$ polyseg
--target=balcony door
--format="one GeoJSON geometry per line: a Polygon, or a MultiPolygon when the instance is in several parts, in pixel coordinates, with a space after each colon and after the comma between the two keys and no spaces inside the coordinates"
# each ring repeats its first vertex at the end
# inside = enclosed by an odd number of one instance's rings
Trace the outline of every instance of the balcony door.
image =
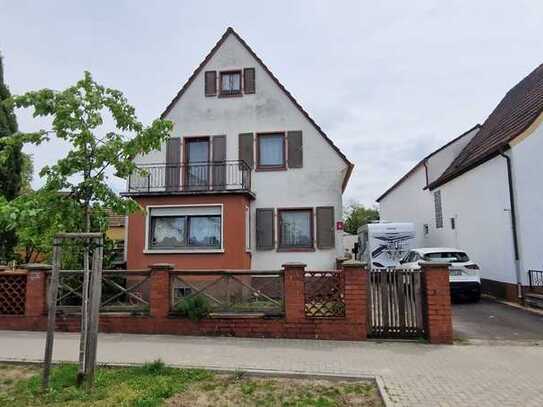
{"type": "Polygon", "coordinates": [[[185,161],[186,165],[185,174],[185,185],[187,190],[207,190],[209,187],[209,138],[207,137],[185,138],[185,161]]]}

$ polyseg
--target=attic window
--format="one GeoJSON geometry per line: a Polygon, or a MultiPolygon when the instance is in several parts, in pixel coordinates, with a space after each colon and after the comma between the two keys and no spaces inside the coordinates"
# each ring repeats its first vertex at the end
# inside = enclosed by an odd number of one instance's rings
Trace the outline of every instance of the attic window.
{"type": "Polygon", "coordinates": [[[223,96],[241,95],[241,71],[229,71],[225,72],[220,72],[220,95],[223,96]]]}

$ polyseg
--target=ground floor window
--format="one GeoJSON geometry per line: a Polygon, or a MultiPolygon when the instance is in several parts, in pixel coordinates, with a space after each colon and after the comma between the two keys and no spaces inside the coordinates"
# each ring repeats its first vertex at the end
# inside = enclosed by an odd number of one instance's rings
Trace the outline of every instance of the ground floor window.
{"type": "Polygon", "coordinates": [[[278,210],[279,228],[279,249],[313,249],[313,213],[312,209],[282,209],[278,210]]]}
{"type": "Polygon", "coordinates": [[[149,236],[149,249],[154,250],[212,249],[220,249],[222,246],[222,220],[221,207],[209,206],[204,206],[200,207],[158,207],[150,209],[149,236]]]}

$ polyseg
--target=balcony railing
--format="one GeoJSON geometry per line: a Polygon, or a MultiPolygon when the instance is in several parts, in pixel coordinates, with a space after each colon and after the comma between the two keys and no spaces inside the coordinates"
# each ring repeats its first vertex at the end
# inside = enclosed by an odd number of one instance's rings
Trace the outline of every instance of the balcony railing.
{"type": "Polygon", "coordinates": [[[207,162],[168,164],[146,164],[138,165],[138,171],[130,176],[128,180],[128,193],[136,193],[179,192],[191,193],[225,191],[251,191],[251,168],[243,161],[235,161],[207,162]]]}

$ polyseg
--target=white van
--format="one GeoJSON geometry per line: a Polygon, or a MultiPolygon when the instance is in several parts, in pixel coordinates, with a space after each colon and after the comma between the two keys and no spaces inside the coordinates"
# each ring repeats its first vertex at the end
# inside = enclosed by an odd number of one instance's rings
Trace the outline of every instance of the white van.
{"type": "Polygon", "coordinates": [[[415,225],[412,223],[391,223],[382,222],[366,224],[358,229],[358,246],[356,256],[357,260],[369,265],[370,268],[390,267],[394,267],[398,266],[400,261],[405,255],[409,251],[414,247],[415,241],[415,225]]]}

